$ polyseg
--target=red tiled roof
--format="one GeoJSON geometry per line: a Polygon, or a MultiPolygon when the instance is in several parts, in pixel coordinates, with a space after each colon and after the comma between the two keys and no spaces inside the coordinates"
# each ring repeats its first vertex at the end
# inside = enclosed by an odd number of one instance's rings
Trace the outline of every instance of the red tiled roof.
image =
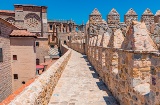
{"type": "Polygon", "coordinates": [[[24,36],[31,37],[36,37],[36,35],[27,31],[28,30],[13,30],[11,34],[9,35],[11,36],[15,36],[18,37],[16,36],[22,37],[26,37],[24,36]]]}
{"type": "Polygon", "coordinates": [[[16,13],[14,11],[6,10],[0,10],[1,13],[16,13]]]}
{"type": "Polygon", "coordinates": [[[14,90],[13,94],[9,95],[6,99],[1,102],[0,105],[8,105],[13,99],[14,101],[14,98],[18,95],[28,86],[32,83],[34,82],[35,78],[30,80],[25,84],[23,85],[15,91],[14,90]]]}
{"type": "Polygon", "coordinates": [[[8,26],[13,28],[14,29],[19,29],[19,28],[12,24],[1,18],[0,17],[0,22],[2,22],[2,23],[7,25],[8,26]]]}

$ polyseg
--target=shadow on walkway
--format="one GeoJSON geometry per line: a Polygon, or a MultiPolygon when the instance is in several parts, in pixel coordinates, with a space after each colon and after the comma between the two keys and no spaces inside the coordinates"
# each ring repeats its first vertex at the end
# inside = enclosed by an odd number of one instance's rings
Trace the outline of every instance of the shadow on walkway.
{"type": "Polygon", "coordinates": [[[105,86],[105,83],[100,79],[99,75],[94,68],[90,63],[89,60],[88,60],[86,55],[83,55],[82,59],[83,57],[87,63],[88,66],[90,71],[94,71],[94,73],[92,73],[93,78],[99,79],[99,82],[96,82],[97,85],[100,90],[104,91],[109,95],[107,96],[103,96],[103,98],[105,101],[107,105],[121,105],[117,102],[119,101],[114,101],[116,100],[108,88],[106,84],[105,86]]]}

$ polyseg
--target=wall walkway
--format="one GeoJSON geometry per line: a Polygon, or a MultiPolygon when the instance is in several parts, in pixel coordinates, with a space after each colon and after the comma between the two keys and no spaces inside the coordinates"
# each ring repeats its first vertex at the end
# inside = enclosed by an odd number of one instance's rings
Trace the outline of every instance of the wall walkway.
{"type": "Polygon", "coordinates": [[[75,51],[72,51],[71,57],[60,79],[57,84],[53,93],[50,100],[49,105],[118,105],[117,101],[115,99],[111,94],[106,85],[100,80],[98,75],[88,61],[85,55],[83,55],[75,51]]]}

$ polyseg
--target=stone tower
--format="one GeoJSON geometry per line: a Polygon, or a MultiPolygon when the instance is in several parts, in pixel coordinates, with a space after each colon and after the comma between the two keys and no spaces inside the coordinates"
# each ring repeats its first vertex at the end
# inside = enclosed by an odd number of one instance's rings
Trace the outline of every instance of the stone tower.
{"type": "Polygon", "coordinates": [[[120,21],[120,16],[118,12],[113,8],[109,13],[107,17],[107,20],[109,27],[116,26],[117,27],[120,21]]]}
{"type": "Polygon", "coordinates": [[[41,36],[45,36],[48,30],[46,29],[48,28],[47,25],[47,7],[43,6],[26,5],[25,5],[14,5],[15,9],[15,25],[20,28],[23,29],[27,29],[27,31],[38,34],[41,36]]]}
{"type": "Polygon", "coordinates": [[[97,8],[95,8],[89,16],[89,30],[90,34],[98,34],[97,29],[98,31],[98,27],[102,22],[102,16],[100,12],[99,12],[97,8]]]}
{"type": "Polygon", "coordinates": [[[137,21],[138,20],[138,16],[136,12],[131,8],[132,9],[127,10],[129,11],[124,15],[124,20],[126,25],[129,26],[131,24],[132,20],[137,21]]]}
{"type": "Polygon", "coordinates": [[[97,25],[97,24],[102,22],[102,16],[100,12],[99,12],[97,8],[95,8],[89,16],[89,23],[92,24],[97,25]]]}
{"type": "Polygon", "coordinates": [[[154,24],[154,16],[150,9],[147,8],[144,12],[141,17],[141,22],[145,22],[146,26],[149,31],[151,31],[151,25],[154,24]]]}
{"type": "Polygon", "coordinates": [[[154,20],[155,23],[159,23],[160,21],[160,10],[158,10],[155,15],[154,20]]]}

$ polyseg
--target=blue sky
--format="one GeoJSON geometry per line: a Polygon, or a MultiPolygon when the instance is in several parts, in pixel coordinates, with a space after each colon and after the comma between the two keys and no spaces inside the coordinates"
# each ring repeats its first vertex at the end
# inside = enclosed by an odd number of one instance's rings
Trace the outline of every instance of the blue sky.
{"type": "Polygon", "coordinates": [[[155,14],[158,9],[160,10],[160,0],[1,0],[0,5],[0,9],[5,10],[5,9],[9,10],[13,10],[14,9],[13,4],[28,4],[41,5],[48,6],[48,19],[70,19],[72,18],[77,24],[81,24],[83,22],[81,21],[87,22],[89,14],[91,13],[94,8],[98,8],[104,19],[106,19],[106,16],[112,8],[115,8],[120,14],[121,21],[124,21],[124,14],[131,8],[132,8],[136,11],[139,16],[139,20],[142,13],[143,13],[146,8],[150,8],[153,13],[155,14]]]}

